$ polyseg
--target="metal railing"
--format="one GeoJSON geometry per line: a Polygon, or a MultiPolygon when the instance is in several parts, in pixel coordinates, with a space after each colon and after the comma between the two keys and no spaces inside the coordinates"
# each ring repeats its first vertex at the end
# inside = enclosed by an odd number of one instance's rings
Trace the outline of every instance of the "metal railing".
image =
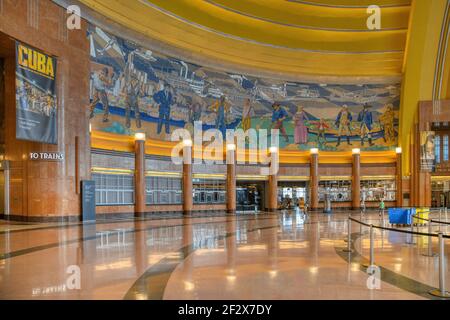
{"type": "MultiPolygon", "coordinates": [[[[382,212],[382,218],[383,224],[382,226],[366,223],[361,220],[358,220],[349,216],[347,223],[347,248],[343,249],[343,251],[349,253],[353,252],[351,245],[352,242],[351,237],[352,232],[351,221],[357,223],[361,226],[360,231],[363,225],[364,226],[369,228],[370,244],[369,264],[364,266],[368,268],[374,266],[375,253],[374,250],[374,230],[376,229],[406,234],[410,234],[412,239],[416,236],[424,236],[428,237],[428,256],[435,256],[432,252],[432,238],[438,237],[439,243],[439,289],[430,291],[431,295],[446,299],[450,298],[450,294],[446,291],[445,284],[446,281],[445,276],[445,239],[450,239],[450,235],[445,235],[440,230],[437,234],[431,232],[431,226],[432,222],[438,223],[437,220],[420,218],[420,220],[425,220],[429,221],[428,232],[413,231],[414,223],[411,221],[411,230],[407,230],[387,227],[384,226],[384,212],[382,212]]],[[[413,240],[410,244],[414,244],[413,240]]],[[[441,220],[439,223],[443,223],[441,220]]],[[[445,222],[444,224],[450,224],[445,222]]]]}

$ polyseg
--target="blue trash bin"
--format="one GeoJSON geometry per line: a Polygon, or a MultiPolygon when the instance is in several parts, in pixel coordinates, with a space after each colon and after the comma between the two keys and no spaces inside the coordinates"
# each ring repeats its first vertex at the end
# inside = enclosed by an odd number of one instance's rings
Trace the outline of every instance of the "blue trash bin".
{"type": "Polygon", "coordinates": [[[415,208],[390,208],[388,209],[389,219],[389,223],[392,224],[411,225],[412,223],[412,217],[415,213],[415,208]]]}

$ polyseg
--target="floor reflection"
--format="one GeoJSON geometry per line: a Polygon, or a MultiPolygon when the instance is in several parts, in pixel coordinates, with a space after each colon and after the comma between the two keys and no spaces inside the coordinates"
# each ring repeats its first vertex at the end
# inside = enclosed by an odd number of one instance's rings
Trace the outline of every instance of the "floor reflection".
{"type": "MultiPolygon", "coordinates": [[[[438,275],[435,260],[420,255],[428,246],[427,239],[418,237],[415,245],[409,245],[407,235],[386,231],[377,232],[375,240],[376,261],[385,268],[387,277],[380,290],[369,290],[366,285],[367,275],[361,267],[359,261],[368,255],[369,240],[364,228],[352,223],[353,244],[356,251],[352,256],[343,254],[341,248],[345,247],[348,212],[336,212],[330,215],[320,214],[306,215],[298,210],[275,214],[263,213],[242,215],[176,216],[103,222],[95,224],[50,225],[32,228],[28,227],[0,232],[0,299],[258,299],[418,299],[427,297],[415,291],[436,285],[438,275]],[[80,287],[74,289],[77,267],[80,274],[80,287]]],[[[376,213],[364,216],[365,222],[382,223],[376,213]]]]}

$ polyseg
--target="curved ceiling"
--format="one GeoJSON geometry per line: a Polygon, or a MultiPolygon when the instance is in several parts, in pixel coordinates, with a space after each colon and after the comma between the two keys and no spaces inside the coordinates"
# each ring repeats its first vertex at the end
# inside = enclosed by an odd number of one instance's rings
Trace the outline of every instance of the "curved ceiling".
{"type": "Polygon", "coordinates": [[[401,75],[408,30],[411,0],[219,0],[79,0],[84,4],[99,13],[133,30],[178,49],[206,59],[219,61],[270,72],[294,75],[357,77],[369,77],[377,78],[401,75]],[[367,29],[366,22],[368,17],[367,6],[375,4],[380,5],[382,21],[381,30],[372,31],[367,29]]]}

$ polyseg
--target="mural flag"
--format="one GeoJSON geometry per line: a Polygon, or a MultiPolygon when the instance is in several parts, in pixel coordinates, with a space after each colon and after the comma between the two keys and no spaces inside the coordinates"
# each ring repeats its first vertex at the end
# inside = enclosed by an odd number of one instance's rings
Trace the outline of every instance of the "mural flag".
{"type": "Polygon", "coordinates": [[[57,59],[26,45],[16,41],[16,138],[50,144],[57,144],[57,114],[56,91],[56,73],[57,59]]]}

